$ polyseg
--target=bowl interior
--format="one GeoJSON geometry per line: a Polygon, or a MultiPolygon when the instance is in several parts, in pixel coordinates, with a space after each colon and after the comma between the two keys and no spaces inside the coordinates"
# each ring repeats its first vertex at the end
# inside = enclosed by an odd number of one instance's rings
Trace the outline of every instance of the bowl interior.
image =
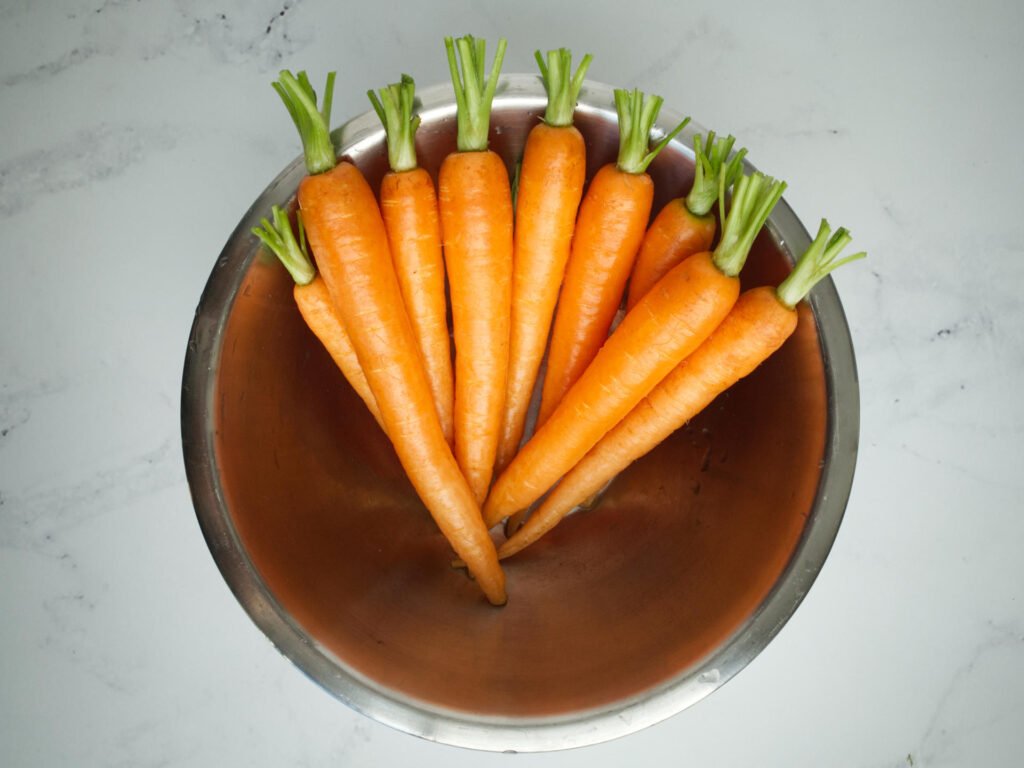
{"type": "MultiPolygon", "coordinates": [[[[388,441],[298,315],[288,274],[251,239],[236,234],[239,261],[234,286],[219,325],[210,393],[210,425],[219,505],[231,537],[211,544],[221,562],[227,549],[265,599],[264,606],[325,661],[324,669],[407,710],[468,722],[518,724],[554,722],[635,702],[691,673],[739,634],[776,586],[812,518],[829,440],[828,387],[817,323],[810,307],[803,307],[797,331],[779,352],[666,442],[618,476],[594,508],[571,516],[541,541],[506,563],[510,602],[499,610],[488,605],[468,577],[447,565],[453,555],[406,479],[388,441]]],[[[491,145],[513,166],[526,134],[542,110],[542,94],[531,102],[496,99],[491,145]]],[[[587,139],[590,171],[614,159],[618,145],[613,111],[600,104],[579,111],[576,123],[587,139]]],[[[790,256],[770,230],[760,234],[742,276],[744,288],[776,283],[789,272],[790,256]]],[[[657,191],[655,209],[689,189],[693,161],[683,143],[672,143],[651,168],[657,191]]],[[[420,161],[433,172],[454,144],[454,112],[425,113],[419,136],[420,161]]],[[[387,167],[382,135],[374,132],[350,154],[375,187],[387,167]]],[[[295,184],[277,189],[278,203],[292,198],[295,184]]]]}

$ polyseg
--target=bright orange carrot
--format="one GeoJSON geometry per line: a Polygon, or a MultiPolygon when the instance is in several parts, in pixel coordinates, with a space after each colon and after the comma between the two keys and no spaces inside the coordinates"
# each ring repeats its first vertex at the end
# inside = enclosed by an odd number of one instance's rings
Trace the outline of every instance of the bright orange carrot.
{"type": "Polygon", "coordinates": [[[711,211],[720,194],[730,187],[742,171],[742,163],[746,150],[740,150],[726,163],[735,140],[732,136],[716,139],[713,131],[708,133],[706,145],[700,133],[694,137],[695,162],[694,179],[688,196],[670,201],[661,209],[645,234],[630,278],[626,306],[628,311],[665,274],[674,266],[690,255],[710,250],[716,233],[716,221],[711,211]]]}
{"type": "Polygon", "coordinates": [[[536,541],[576,507],[588,499],[631,463],[647,453],[705,408],[720,394],[753,371],[780,347],[796,328],[798,316],[795,307],[818,281],[839,266],[864,256],[862,252],[837,260],[839,253],[850,240],[848,233],[842,228],[831,238],[827,222],[823,221],[817,236],[792,273],[777,289],[758,287],[745,292],[721,324],[702,345],[668,374],[629,414],[601,439],[549,494],[520,529],[499,548],[499,557],[509,557],[536,541]]]}
{"type": "Polygon", "coordinates": [[[379,98],[372,90],[368,95],[386,130],[390,170],[381,180],[380,205],[404,302],[422,354],[435,405],[446,438],[450,444],[453,438],[453,377],[445,291],[445,276],[437,198],[433,181],[429,173],[418,165],[414,138],[420,117],[412,115],[416,85],[411,77],[403,74],[400,82],[381,89],[379,98]]]}
{"type": "Polygon", "coordinates": [[[328,128],[331,78],[322,110],[317,110],[315,93],[303,74],[298,79],[285,70],[275,85],[300,131],[309,173],[299,185],[298,199],[311,249],[377,402],[387,434],[412,485],[457,554],[465,561],[488,599],[496,605],[506,601],[504,576],[496,557],[495,547],[482,523],[478,505],[444,437],[411,323],[405,310],[393,265],[383,220],[372,190],[360,171],[348,161],[336,162],[328,128]]]}
{"type": "Polygon", "coordinates": [[[569,252],[586,174],[586,151],[583,136],[573,124],[574,107],[592,56],[586,55],[573,75],[571,67],[571,51],[563,48],[549,52],[546,64],[538,50],[535,54],[548,95],[548,103],[543,122],[537,123],[528,135],[518,176],[515,222],[509,365],[506,398],[495,471],[500,472],[514,456],[522,439],[533,394],[569,252]]]}
{"type": "Polygon", "coordinates": [[[439,174],[439,199],[445,262],[448,272],[455,350],[454,453],[479,503],[485,498],[491,483],[505,399],[508,359],[512,270],[513,217],[508,172],[501,157],[487,148],[491,106],[506,45],[504,38],[500,40],[489,77],[484,81],[485,42],[468,36],[445,42],[457,103],[457,151],[444,158],[439,174]],[[455,48],[461,61],[461,77],[455,48]]]}
{"type": "Polygon", "coordinates": [[[531,505],[567,472],[673,368],[703,342],[730,310],[740,292],[738,276],[754,239],[786,186],[758,174],[739,180],[721,240],[714,253],[695,254],[675,267],[631,310],[553,412],[497,480],[483,509],[487,527],[531,505]]]}
{"type": "Polygon", "coordinates": [[[661,150],[689,122],[688,117],[652,150],[648,150],[650,133],[662,103],[659,96],[645,97],[640,91],[615,90],[620,134],[618,162],[602,167],[591,182],[581,203],[570,255],[554,320],[537,424],[542,425],[594,357],[606,338],[616,313],[621,305],[624,289],[650,217],[654,191],[653,182],[645,170],[661,150]]]}
{"type": "Polygon", "coordinates": [[[252,232],[276,255],[295,280],[293,294],[300,313],[308,326],[324,346],[353,389],[362,399],[378,423],[383,428],[381,414],[351,342],[323,280],[317,273],[307,251],[301,215],[297,215],[299,236],[296,240],[288,214],[276,205],[272,207],[272,222],[263,217],[260,228],[253,228],[252,232]]]}

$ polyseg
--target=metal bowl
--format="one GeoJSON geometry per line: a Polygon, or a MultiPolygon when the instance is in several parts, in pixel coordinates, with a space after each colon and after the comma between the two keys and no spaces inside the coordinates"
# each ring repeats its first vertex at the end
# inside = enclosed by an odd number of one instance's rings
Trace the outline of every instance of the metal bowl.
{"type": "MultiPolygon", "coordinates": [[[[491,608],[462,572],[449,568],[451,553],[406,479],[388,441],[305,326],[293,302],[291,279],[248,231],[275,204],[291,204],[304,169],[298,158],[261,194],[229,238],[199,302],[185,360],[182,399],[182,433],[187,473],[199,522],[223,577],[257,626],[309,677],[341,700],[375,720],[430,740],[486,750],[529,751],[569,748],[622,736],[672,716],[720,687],[761,651],[796,609],[822,566],[840,525],[853,477],[859,426],[858,390],[853,350],[839,298],[829,279],[815,288],[794,335],[775,356],[612,483],[596,508],[571,516],[536,545],[506,563],[510,599],[506,608],[491,608]]],[[[512,166],[546,102],[536,76],[504,76],[493,106],[491,144],[512,166]]],[[[783,201],[756,242],[742,277],[745,287],[777,283],[810,240],[805,229],[783,201]]],[[[581,95],[576,123],[587,139],[589,173],[617,154],[617,128],[611,87],[588,82],[581,95]]],[[[422,164],[433,172],[454,145],[455,105],[450,85],[423,89],[418,147],[422,164]]],[[[369,111],[335,131],[336,146],[377,185],[387,166],[383,130],[369,111]]],[[[657,188],[656,208],[687,191],[692,177],[692,126],[667,147],[650,169],[657,188]]],[[[665,108],[658,126],[663,131],[682,117],[665,108]]]]}

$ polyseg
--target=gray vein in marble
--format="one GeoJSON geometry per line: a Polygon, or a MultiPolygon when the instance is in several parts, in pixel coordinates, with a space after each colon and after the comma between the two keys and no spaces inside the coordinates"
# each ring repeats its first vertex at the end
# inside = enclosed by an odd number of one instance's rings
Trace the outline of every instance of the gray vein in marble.
{"type": "Polygon", "coordinates": [[[0,502],[4,511],[0,518],[0,549],[6,548],[31,551],[58,556],[63,553],[60,549],[60,533],[158,491],[184,482],[184,474],[177,448],[178,441],[169,437],[154,448],[115,465],[96,472],[85,479],[63,484],[54,483],[34,491],[13,494],[0,488],[0,502]]]}
{"type": "Polygon", "coordinates": [[[0,217],[9,217],[32,206],[40,199],[51,194],[74,190],[118,177],[154,153],[169,150],[176,145],[176,137],[169,127],[148,127],[103,123],[76,131],[70,138],[54,146],[25,153],[0,166],[0,217]]]}
{"type": "Polygon", "coordinates": [[[100,52],[94,47],[83,45],[72,49],[55,59],[37,66],[32,69],[11,75],[2,81],[2,85],[8,87],[20,85],[24,83],[33,84],[59,74],[68,69],[91,59],[100,52]]]}

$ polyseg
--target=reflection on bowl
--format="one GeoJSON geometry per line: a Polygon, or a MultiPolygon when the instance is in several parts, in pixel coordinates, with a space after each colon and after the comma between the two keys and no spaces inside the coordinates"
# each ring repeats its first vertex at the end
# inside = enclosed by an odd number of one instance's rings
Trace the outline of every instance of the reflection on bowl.
{"type": "MultiPolygon", "coordinates": [[[[775,356],[654,451],[617,477],[594,509],[573,516],[506,565],[510,600],[505,608],[493,609],[461,572],[447,567],[452,553],[413,491],[382,432],[304,325],[293,303],[290,278],[248,232],[271,205],[291,202],[304,169],[297,159],[261,195],[229,239],[200,301],[184,366],[182,422],[186,466],[199,521],[225,579],[255,623],[312,679],[348,704],[381,722],[428,739],[490,750],[546,750],[583,745],[621,736],[673,715],[719,687],[761,651],[794,611],[819,571],[838,530],[852,480],[858,435],[858,394],[852,346],[838,296],[828,279],[815,290],[795,334],[775,356]]],[[[491,146],[512,165],[546,101],[542,85],[534,76],[505,75],[493,107],[491,146]]],[[[742,277],[744,287],[777,283],[809,241],[806,230],[782,201],[756,242],[742,277]]],[[[588,83],[581,94],[576,123],[587,139],[589,173],[615,157],[618,137],[611,87],[588,83]]],[[[422,164],[435,173],[445,154],[454,149],[455,109],[450,86],[423,89],[418,147],[422,164]]],[[[367,112],[335,131],[336,143],[376,187],[386,168],[385,138],[375,115],[367,112]]],[[[650,166],[657,190],[655,209],[690,188],[692,125],[650,166]]],[[[664,109],[660,125],[672,126],[682,117],[664,109]]]]}

